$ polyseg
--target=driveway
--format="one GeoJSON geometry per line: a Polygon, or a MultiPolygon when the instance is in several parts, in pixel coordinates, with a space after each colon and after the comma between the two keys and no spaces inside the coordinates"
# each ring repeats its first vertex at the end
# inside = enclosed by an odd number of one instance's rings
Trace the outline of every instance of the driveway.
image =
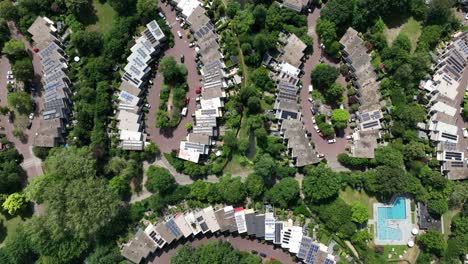
{"type": "Polygon", "coordinates": [[[170,258],[185,244],[189,244],[195,247],[211,242],[219,240],[228,241],[233,247],[242,251],[249,252],[252,250],[256,250],[258,252],[262,252],[266,254],[267,258],[273,258],[279,261],[284,264],[290,264],[295,263],[292,258],[292,257],[288,252],[284,252],[281,248],[274,248],[274,246],[269,244],[264,244],[260,243],[255,240],[254,241],[237,236],[220,236],[218,237],[214,236],[209,237],[197,238],[192,241],[187,241],[180,243],[178,243],[171,247],[166,247],[164,251],[160,251],[152,260],[148,261],[148,263],[170,263],[170,258]]]}
{"type": "Polygon", "coordinates": [[[188,133],[184,126],[188,122],[192,122],[192,118],[191,116],[195,110],[195,101],[196,95],[195,91],[200,85],[200,76],[197,71],[197,66],[195,62],[196,53],[194,49],[189,47],[189,42],[185,34],[186,31],[180,27],[179,21],[176,21],[175,11],[170,10],[171,7],[161,4],[160,6],[165,15],[167,20],[172,26],[171,30],[174,36],[175,46],[165,51],[165,56],[173,56],[179,63],[181,54],[185,55],[185,65],[188,71],[187,81],[189,88],[187,95],[191,99],[188,108],[188,112],[187,114],[176,128],[168,132],[161,131],[160,129],[155,127],[155,113],[158,109],[159,101],[160,88],[163,81],[162,73],[158,72],[149,91],[147,100],[151,107],[146,119],[146,131],[149,135],[148,137],[154,141],[159,147],[162,152],[169,152],[174,149],[178,149],[180,141],[184,139],[188,133]],[[177,31],[182,32],[182,38],[178,38],[177,31]]]}
{"type": "MultiPolygon", "coordinates": [[[[315,31],[315,27],[320,14],[320,9],[315,8],[313,13],[308,14],[308,26],[309,30],[308,34],[312,36],[314,40],[313,54],[309,56],[303,67],[304,73],[302,80],[303,87],[301,91],[301,105],[304,125],[306,129],[312,133],[312,140],[315,144],[315,148],[319,153],[323,153],[328,161],[332,163],[336,163],[336,156],[341,153],[345,152],[345,148],[348,143],[345,137],[337,137],[337,142],[333,144],[328,144],[326,139],[320,137],[313,127],[312,120],[312,114],[309,108],[313,105],[307,100],[311,96],[309,92],[308,87],[311,83],[310,73],[315,66],[320,63],[319,61],[322,56],[322,51],[319,45],[319,39],[315,31]]],[[[339,67],[339,65],[323,56],[326,63],[334,67],[339,67]]],[[[340,75],[337,82],[346,87],[346,82],[344,77],[340,75]]],[[[346,169],[338,164],[334,164],[333,167],[338,170],[344,170],[346,169]]],[[[344,104],[345,108],[348,108],[346,94],[343,95],[346,100],[344,104]]],[[[345,135],[348,135],[348,129],[345,130],[345,135]]]]}

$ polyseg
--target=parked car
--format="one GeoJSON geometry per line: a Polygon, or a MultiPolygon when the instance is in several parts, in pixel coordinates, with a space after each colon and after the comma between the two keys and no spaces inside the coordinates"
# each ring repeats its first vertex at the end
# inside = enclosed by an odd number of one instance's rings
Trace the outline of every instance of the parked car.
{"type": "Polygon", "coordinates": [[[353,135],[349,135],[345,138],[348,140],[353,140],[353,135]]]}
{"type": "Polygon", "coordinates": [[[314,114],[315,116],[315,111],[313,107],[311,107],[310,110],[313,116],[314,114]]]}
{"type": "Polygon", "coordinates": [[[308,101],[312,103],[313,101],[314,100],[310,97],[309,96],[308,101]]]}
{"type": "Polygon", "coordinates": [[[27,129],[31,129],[32,125],[32,120],[31,120],[28,122],[27,129]]]}
{"type": "Polygon", "coordinates": [[[187,106],[190,102],[190,97],[186,97],[185,102],[185,103],[187,106]]]}
{"type": "Polygon", "coordinates": [[[148,107],[146,108],[151,109],[151,105],[147,103],[146,102],[145,107],[148,107]]]}
{"type": "Polygon", "coordinates": [[[313,86],[311,85],[308,86],[309,92],[312,92],[313,90],[313,86]]]}
{"type": "Polygon", "coordinates": [[[316,121],[314,116],[312,116],[312,123],[315,124],[316,124],[316,121]]]}
{"type": "Polygon", "coordinates": [[[266,254],[262,252],[261,251],[259,255],[264,258],[267,257],[267,254],[266,254]]]}
{"type": "Polygon", "coordinates": [[[39,50],[39,49],[35,47],[34,49],[33,47],[33,50],[36,54],[39,50]]]}
{"type": "Polygon", "coordinates": [[[330,139],[327,141],[329,145],[330,144],[336,143],[336,139],[334,138],[332,139],[330,139]]]}
{"type": "Polygon", "coordinates": [[[190,48],[194,47],[195,45],[194,41],[193,43],[192,41],[189,45],[190,48]]]}
{"type": "Polygon", "coordinates": [[[182,38],[182,35],[180,31],[177,31],[177,34],[180,39],[182,38]]]}
{"type": "Polygon", "coordinates": [[[180,57],[180,59],[181,63],[184,63],[185,59],[184,55],[182,54],[180,57]]]}
{"type": "Polygon", "coordinates": [[[185,117],[186,116],[188,111],[187,107],[184,107],[181,112],[181,115],[185,117]]]}
{"type": "Polygon", "coordinates": [[[200,89],[196,89],[195,92],[197,94],[201,94],[202,91],[201,88],[200,89]]]}
{"type": "Polygon", "coordinates": [[[163,13],[161,12],[158,13],[159,17],[162,17],[160,18],[165,19],[165,17],[163,13]]]}
{"type": "Polygon", "coordinates": [[[468,137],[468,128],[464,128],[462,129],[463,133],[463,137],[466,138],[468,137]]]}
{"type": "Polygon", "coordinates": [[[29,118],[31,121],[34,117],[34,113],[33,112],[29,114],[29,118]]]}
{"type": "Polygon", "coordinates": [[[320,130],[318,126],[319,125],[314,125],[314,128],[318,134],[320,131],[320,130]]]}
{"type": "Polygon", "coordinates": [[[323,158],[326,156],[324,154],[320,153],[318,155],[317,153],[317,158],[323,158]]]}
{"type": "Polygon", "coordinates": [[[251,250],[251,253],[254,254],[258,254],[258,251],[254,250],[251,250]]]}

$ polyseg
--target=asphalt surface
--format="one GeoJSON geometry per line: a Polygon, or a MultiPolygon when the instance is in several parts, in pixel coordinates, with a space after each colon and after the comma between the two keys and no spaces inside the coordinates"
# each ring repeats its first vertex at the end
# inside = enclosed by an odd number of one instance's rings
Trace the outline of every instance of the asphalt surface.
{"type": "MultiPolygon", "coordinates": [[[[23,169],[27,172],[28,178],[34,177],[42,174],[41,160],[34,156],[32,149],[32,144],[34,136],[39,126],[40,116],[42,108],[42,101],[38,93],[33,99],[37,106],[31,129],[26,129],[24,132],[26,138],[23,142],[13,136],[12,132],[14,128],[13,124],[8,122],[8,116],[0,116],[0,124],[3,129],[1,132],[6,134],[7,138],[14,143],[15,147],[24,158],[22,165],[23,169]]],[[[34,69],[36,88],[39,92],[42,88],[40,83],[42,66],[41,67],[39,56],[32,51],[32,47],[28,41],[18,32],[14,25],[10,23],[8,24],[13,39],[20,40],[24,43],[28,52],[32,57],[32,61],[34,69]]],[[[7,106],[7,98],[6,77],[7,71],[11,70],[10,61],[3,55],[0,59],[0,106],[7,106]]]]}
{"type": "MultiPolygon", "coordinates": [[[[312,132],[312,140],[315,144],[315,148],[319,153],[323,153],[328,161],[336,160],[337,155],[345,151],[345,149],[348,143],[345,136],[349,133],[347,128],[345,131],[345,135],[342,137],[336,137],[336,143],[332,144],[328,144],[327,139],[322,138],[315,130],[313,127],[312,118],[312,114],[309,108],[313,105],[307,100],[311,96],[307,87],[311,84],[311,78],[310,74],[313,68],[318,64],[321,57],[323,57],[325,63],[337,68],[339,67],[339,61],[334,61],[327,58],[322,51],[319,45],[319,39],[315,31],[315,27],[320,14],[320,9],[315,8],[313,12],[308,15],[308,26],[309,30],[308,34],[312,36],[314,40],[313,47],[313,52],[306,61],[303,68],[304,73],[302,80],[303,87],[301,91],[301,105],[304,125],[307,131],[312,132]]],[[[346,88],[346,82],[343,76],[340,75],[337,82],[346,88]]],[[[344,105],[347,109],[347,99],[346,94],[344,94],[344,98],[346,98],[344,105]]]]}
{"type": "Polygon", "coordinates": [[[180,141],[184,139],[188,133],[185,127],[185,123],[193,121],[191,115],[194,113],[196,105],[196,95],[195,91],[201,84],[200,80],[201,76],[198,74],[197,67],[195,60],[196,54],[195,49],[189,47],[189,42],[185,33],[189,30],[185,30],[180,27],[180,21],[176,21],[175,11],[170,10],[171,7],[161,4],[160,7],[165,15],[167,20],[172,26],[171,30],[174,36],[175,46],[165,51],[165,56],[173,56],[179,64],[181,54],[185,55],[185,65],[188,71],[187,82],[189,86],[189,90],[186,96],[190,97],[190,101],[187,114],[176,128],[168,131],[163,131],[160,129],[155,127],[155,113],[158,109],[159,101],[160,88],[163,82],[163,78],[162,73],[158,72],[149,91],[147,101],[152,106],[147,116],[146,125],[146,131],[149,135],[148,137],[154,141],[159,147],[162,152],[168,152],[179,148],[180,141]],[[181,31],[182,38],[178,37],[177,31],[181,31]]]}
{"type": "Polygon", "coordinates": [[[266,259],[274,258],[284,264],[296,263],[292,258],[292,257],[289,253],[284,251],[280,248],[274,248],[274,246],[269,244],[263,244],[255,240],[244,239],[244,238],[237,236],[220,236],[218,237],[212,236],[208,238],[205,237],[189,241],[178,243],[171,247],[166,247],[165,250],[161,251],[152,259],[148,263],[158,264],[161,263],[170,263],[170,258],[185,244],[189,244],[193,247],[197,247],[206,243],[218,240],[228,241],[235,248],[247,252],[251,252],[251,250],[255,250],[260,253],[261,251],[267,255],[266,259]]]}

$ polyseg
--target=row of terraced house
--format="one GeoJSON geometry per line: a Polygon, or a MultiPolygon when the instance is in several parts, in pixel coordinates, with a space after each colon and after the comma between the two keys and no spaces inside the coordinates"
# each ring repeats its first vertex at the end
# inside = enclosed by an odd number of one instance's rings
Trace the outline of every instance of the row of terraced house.
{"type": "Polygon", "coordinates": [[[459,111],[459,108],[465,92],[468,92],[468,87],[462,85],[461,81],[465,72],[467,61],[468,63],[468,33],[465,32],[456,34],[451,42],[443,48],[437,49],[434,60],[434,69],[435,73],[430,80],[422,81],[420,87],[427,92],[426,97],[428,100],[426,107],[429,111],[429,124],[422,123],[418,124],[418,128],[423,132],[427,133],[430,140],[436,143],[437,158],[441,163],[441,172],[451,180],[460,180],[468,178],[468,161],[465,154],[468,153],[468,141],[463,135],[461,128],[457,125],[457,121],[462,118],[459,111]]]}
{"type": "Polygon", "coordinates": [[[294,166],[301,167],[320,162],[320,158],[310,142],[302,122],[301,107],[299,101],[299,93],[300,91],[299,82],[302,71],[304,53],[307,47],[295,34],[286,34],[280,33],[279,39],[281,43],[281,47],[279,51],[279,56],[275,59],[266,54],[264,58],[263,64],[269,66],[272,70],[269,76],[274,80],[276,88],[276,98],[274,106],[275,117],[278,121],[279,127],[279,133],[287,147],[288,154],[291,159],[294,166]]]}
{"type": "Polygon", "coordinates": [[[148,80],[151,72],[151,67],[156,57],[161,50],[161,47],[165,39],[165,36],[155,19],[147,24],[140,37],[138,37],[131,49],[131,54],[127,59],[127,64],[124,68],[124,72],[122,76],[122,82],[119,88],[118,97],[118,110],[116,115],[119,141],[119,147],[126,150],[143,150],[145,146],[146,136],[144,130],[142,109],[143,105],[141,98],[147,87],[148,80]]]}
{"type": "Polygon", "coordinates": [[[383,116],[381,111],[380,94],[378,90],[379,84],[377,80],[377,76],[371,63],[371,57],[362,39],[357,31],[352,28],[348,29],[339,42],[342,48],[343,60],[345,64],[349,66],[350,73],[352,77],[353,86],[357,89],[357,94],[355,100],[359,101],[360,105],[356,114],[357,118],[358,128],[353,134],[353,144],[351,147],[351,153],[353,157],[370,158],[374,158],[375,154],[375,148],[379,145],[378,141],[381,137],[380,129],[382,128],[380,120],[383,116]]]}
{"type": "Polygon", "coordinates": [[[58,33],[57,27],[54,22],[46,17],[38,16],[28,30],[32,37],[34,47],[39,56],[42,67],[42,85],[44,90],[43,99],[44,108],[41,114],[38,130],[34,136],[34,140],[33,145],[40,147],[54,147],[65,142],[64,136],[66,131],[66,126],[72,113],[71,109],[72,103],[70,99],[71,95],[70,87],[71,83],[67,75],[69,66],[67,57],[63,49],[62,39],[58,33]]]}
{"type": "Polygon", "coordinates": [[[217,119],[223,115],[222,110],[226,96],[225,88],[227,87],[226,79],[225,66],[218,42],[218,36],[214,30],[214,26],[206,15],[205,10],[198,0],[175,0],[172,3],[185,19],[196,42],[196,48],[197,55],[203,65],[201,72],[203,79],[200,96],[197,100],[195,113],[192,116],[194,120],[192,131],[188,135],[185,140],[181,140],[178,152],[178,157],[184,160],[195,162],[200,162],[202,158],[207,156],[210,150],[210,146],[214,144],[216,138],[219,134],[217,119]]]}
{"type": "Polygon", "coordinates": [[[294,225],[292,221],[280,221],[275,218],[273,207],[267,205],[264,213],[259,213],[251,209],[245,209],[241,207],[226,206],[217,208],[209,207],[188,212],[167,216],[156,224],[146,221],[144,230],[139,229],[134,237],[129,241],[121,245],[121,254],[130,261],[137,263],[147,260],[150,255],[179,240],[188,240],[208,234],[220,235],[228,233],[234,233],[240,235],[264,240],[268,243],[279,246],[307,264],[332,264],[337,263],[331,249],[309,237],[306,230],[299,226],[294,225]]]}

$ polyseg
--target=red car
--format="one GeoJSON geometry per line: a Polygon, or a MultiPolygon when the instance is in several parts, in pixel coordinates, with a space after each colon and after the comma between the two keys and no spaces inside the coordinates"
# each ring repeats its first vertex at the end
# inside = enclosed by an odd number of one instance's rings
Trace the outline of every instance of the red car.
{"type": "Polygon", "coordinates": [[[200,89],[196,89],[195,93],[197,94],[201,94],[202,90],[200,89]]]}
{"type": "Polygon", "coordinates": [[[190,101],[190,98],[188,97],[186,97],[185,102],[186,105],[188,105],[190,101]]]}
{"type": "Polygon", "coordinates": [[[40,50],[36,47],[32,49],[34,50],[33,51],[36,53],[40,50]]]}

